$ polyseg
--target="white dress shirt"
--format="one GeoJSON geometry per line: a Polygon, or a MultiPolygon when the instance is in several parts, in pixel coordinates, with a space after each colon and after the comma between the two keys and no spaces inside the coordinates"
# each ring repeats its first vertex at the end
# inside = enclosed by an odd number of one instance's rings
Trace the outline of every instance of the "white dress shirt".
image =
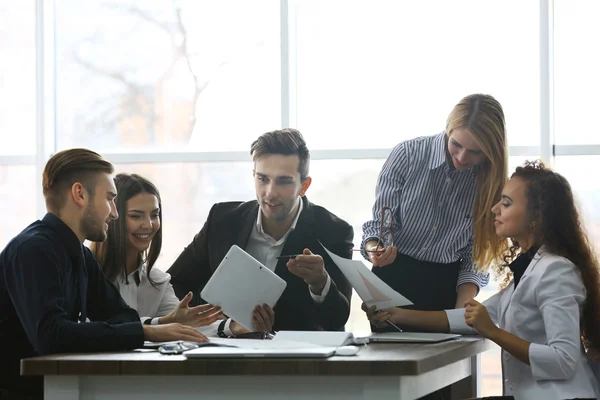
{"type": "MultiPolygon", "coordinates": [[[[522,339],[530,342],[529,351],[529,366],[502,349],[503,390],[506,396],[512,395],[517,400],[559,400],[577,398],[600,398],[600,393],[597,380],[593,374],[592,367],[581,342],[580,327],[581,312],[586,298],[586,292],[578,268],[567,259],[549,253],[542,247],[533,258],[524,273],[516,289],[513,283],[483,303],[494,323],[504,330],[522,339]]],[[[446,310],[451,331],[462,333],[476,333],[464,320],[465,309],[446,310]]]]}
{"type": "MultiPolygon", "coordinates": [[[[252,230],[245,251],[274,272],[278,261],[276,257],[280,256],[286,240],[291,232],[295,229],[300,215],[303,209],[303,202],[299,197],[299,205],[297,214],[290,228],[281,239],[276,240],[266,233],[263,228],[262,219],[262,213],[259,208],[257,221],[252,230]]],[[[329,291],[331,284],[331,278],[327,274],[327,280],[321,294],[317,295],[308,289],[313,300],[317,303],[322,303],[329,291]]]]}

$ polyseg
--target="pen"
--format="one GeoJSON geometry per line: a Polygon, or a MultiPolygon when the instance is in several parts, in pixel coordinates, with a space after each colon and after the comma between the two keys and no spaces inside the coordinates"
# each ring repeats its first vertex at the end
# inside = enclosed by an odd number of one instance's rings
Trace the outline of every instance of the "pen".
{"type": "Polygon", "coordinates": [[[277,256],[276,259],[292,259],[297,257],[298,256],[299,256],[303,254],[293,254],[291,255],[285,255],[277,256]]]}
{"type": "MultiPolygon", "coordinates": [[[[385,322],[390,326],[394,328],[400,332],[403,332],[403,330],[391,321],[388,319],[386,319],[385,322]]],[[[382,312],[381,310],[377,310],[376,313],[380,313],[382,312]]]]}
{"type": "Polygon", "coordinates": [[[404,331],[395,324],[388,319],[387,318],[385,322],[390,326],[394,328],[400,332],[402,332],[404,331]]]}

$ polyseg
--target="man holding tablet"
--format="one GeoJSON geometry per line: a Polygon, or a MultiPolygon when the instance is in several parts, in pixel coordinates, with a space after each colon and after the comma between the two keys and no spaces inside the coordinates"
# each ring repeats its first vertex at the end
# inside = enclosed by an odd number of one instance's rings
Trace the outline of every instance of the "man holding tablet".
{"type": "MultiPolygon", "coordinates": [[[[333,253],[348,259],[352,258],[353,230],[350,225],[322,207],[310,203],[305,195],[312,181],[309,175],[310,154],[301,133],[293,128],[264,133],[250,146],[254,162],[253,174],[257,201],[217,203],[213,206],[202,229],[185,249],[168,271],[176,294],[181,297],[191,291],[195,293],[194,299],[200,299],[199,294],[232,245],[237,245],[285,280],[287,287],[274,308],[257,304],[254,313],[254,331],[286,330],[343,330],[349,316],[351,291],[350,284],[322,247],[319,241],[333,253]]],[[[219,323],[219,335],[244,333],[245,329],[233,321],[226,320],[219,323]]]]}

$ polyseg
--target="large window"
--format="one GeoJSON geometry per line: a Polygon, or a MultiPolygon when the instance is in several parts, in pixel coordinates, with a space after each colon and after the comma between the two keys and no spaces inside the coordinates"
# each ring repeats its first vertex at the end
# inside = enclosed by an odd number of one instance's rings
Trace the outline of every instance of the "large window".
{"type": "Polygon", "coordinates": [[[34,1],[22,2],[0,1],[0,50],[2,62],[0,62],[0,130],[3,139],[0,148],[0,155],[12,155],[35,154],[36,150],[35,133],[36,126],[35,111],[36,94],[35,89],[36,85],[35,76],[36,67],[34,38],[35,32],[35,20],[34,1]]]}
{"type": "Polygon", "coordinates": [[[35,26],[35,13],[34,2],[30,1],[24,2],[0,1],[0,167],[0,203],[3,215],[0,227],[0,249],[16,234],[36,218],[36,200],[38,193],[35,186],[37,172],[32,155],[36,154],[36,89],[35,26]]]}
{"type": "Polygon", "coordinates": [[[580,156],[564,156],[556,157],[556,161],[555,166],[557,171],[564,175],[571,185],[575,194],[582,216],[583,223],[588,233],[591,243],[595,246],[597,250],[600,250],[600,180],[595,178],[594,172],[598,167],[600,160],[600,154],[596,155],[580,156]]]}
{"type": "Polygon", "coordinates": [[[36,189],[34,185],[36,169],[34,165],[0,165],[0,196],[2,208],[2,222],[0,225],[0,249],[4,247],[11,239],[28,225],[34,221],[36,214],[36,189]]]}
{"type": "MultiPolygon", "coordinates": [[[[540,154],[550,154],[549,162],[570,180],[583,211],[585,225],[594,243],[600,242],[600,215],[597,210],[600,189],[586,172],[594,168],[600,156],[593,117],[600,106],[596,93],[600,90],[599,28],[600,4],[595,0],[452,0],[395,1],[337,0],[307,1],[283,0],[90,0],[0,1],[0,201],[5,214],[0,231],[0,247],[44,211],[39,178],[48,155],[68,147],[87,147],[101,152],[116,163],[117,172],[138,172],[155,182],[163,195],[164,243],[158,267],[166,270],[201,228],[213,203],[254,199],[250,143],[262,133],[287,125],[301,129],[313,154],[311,169],[313,184],[306,196],[312,201],[327,208],[354,226],[356,247],[361,243],[363,223],[371,217],[376,178],[390,149],[404,139],[441,132],[452,107],[465,95],[478,92],[492,94],[504,106],[511,157],[509,171],[540,154]],[[36,103],[37,89],[44,87],[46,104],[36,103]],[[42,121],[46,131],[35,128],[42,121]]],[[[497,349],[482,356],[484,396],[501,393],[499,354],[497,349]]],[[[347,329],[363,332],[369,328],[355,293],[347,329]]],[[[499,289],[494,280],[478,294],[482,301],[499,289]]]]}
{"type": "Polygon", "coordinates": [[[600,26],[598,22],[600,15],[600,2],[593,0],[557,0],[553,2],[555,7],[554,16],[554,49],[555,55],[554,62],[555,74],[554,79],[555,101],[555,135],[556,143],[560,145],[573,145],[600,144],[600,136],[597,131],[597,123],[595,119],[600,109],[600,73],[600,54],[598,50],[600,34],[600,26]]]}
{"type": "Polygon", "coordinates": [[[219,151],[246,150],[254,133],[270,130],[280,125],[280,49],[279,2],[266,0],[254,1],[235,0],[219,1],[118,1],[102,0],[96,1],[62,0],[56,2],[57,94],[57,148],[85,146],[102,151],[163,151],[174,150],[219,151]]]}
{"type": "Polygon", "coordinates": [[[297,59],[298,125],[308,138],[320,139],[312,146],[318,148],[388,148],[405,139],[438,133],[444,129],[448,113],[462,97],[476,92],[493,94],[505,108],[510,145],[537,145],[539,141],[539,7],[537,2],[519,1],[442,0],[408,1],[385,0],[375,1],[328,0],[317,2],[297,1],[297,59]]]}

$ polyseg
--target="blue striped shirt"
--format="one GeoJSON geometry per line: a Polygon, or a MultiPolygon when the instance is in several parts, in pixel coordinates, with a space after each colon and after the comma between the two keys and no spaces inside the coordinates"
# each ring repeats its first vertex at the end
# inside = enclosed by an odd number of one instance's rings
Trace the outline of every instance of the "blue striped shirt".
{"type": "MultiPolygon", "coordinates": [[[[458,278],[457,287],[465,283],[474,283],[480,288],[488,284],[489,275],[477,272],[477,266],[472,263],[473,230],[472,225],[472,215],[475,196],[477,174],[479,167],[475,166],[465,170],[457,170],[447,162],[445,132],[436,135],[417,138],[400,143],[394,148],[386,161],[378,178],[376,189],[376,198],[373,210],[374,219],[363,224],[362,255],[368,259],[363,247],[367,241],[377,239],[379,235],[380,215],[383,206],[387,206],[392,210],[395,220],[394,242],[399,252],[419,260],[441,263],[451,263],[462,259],[458,278]]],[[[391,243],[383,243],[387,247],[391,243]]]]}

